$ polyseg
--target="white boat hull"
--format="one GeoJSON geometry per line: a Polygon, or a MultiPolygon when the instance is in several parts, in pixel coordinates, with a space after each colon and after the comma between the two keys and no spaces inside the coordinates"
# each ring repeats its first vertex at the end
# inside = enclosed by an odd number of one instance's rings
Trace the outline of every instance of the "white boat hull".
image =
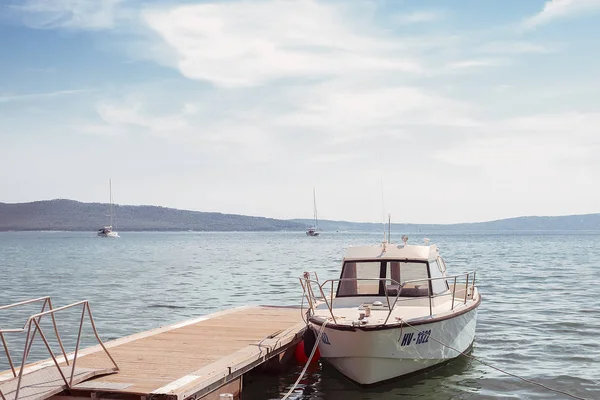
{"type": "MultiPolygon", "coordinates": [[[[376,330],[340,330],[327,326],[319,344],[320,355],[346,377],[360,384],[368,385],[415,372],[457,357],[459,353],[433,340],[433,338],[462,352],[467,351],[474,341],[476,324],[477,306],[468,312],[445,319],[417,325],[413,328],[407,326],[376,330]]],[[[311,322],[312,327],[316,332],[320,329],[319,325],[311,322]]]]}
{"type": "Polygon", "coordinates": [[[98,233],[98,236],[103,237],[108,237],[115,238],[119,237],[118,233],[116,232],[109,232],[107,233],[98,233]]]}

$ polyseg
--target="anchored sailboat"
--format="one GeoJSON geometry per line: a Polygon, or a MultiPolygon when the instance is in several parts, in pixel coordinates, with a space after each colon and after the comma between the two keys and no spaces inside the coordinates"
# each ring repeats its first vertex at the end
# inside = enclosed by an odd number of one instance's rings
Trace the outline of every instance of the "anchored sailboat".
{"type": "Polygon", "coordinates": [[[103,237],[119,237],[118,233],[114,231],[113,230],[113,208],[112,187],[112,183],[110,178],[109,180],[110,202],[109,208],[110,220],[110,225],[102,228],[98,230],[98,236],[103,237]]]}
{"type": "Polygon", "coordinates": [[[314,217],[314,225],[307,230],[306,232],[307,236],[319,236],[318,227],[317,208],[316,203],[316,199],[315,190],[313,187],[313,197],[314,217]]]}

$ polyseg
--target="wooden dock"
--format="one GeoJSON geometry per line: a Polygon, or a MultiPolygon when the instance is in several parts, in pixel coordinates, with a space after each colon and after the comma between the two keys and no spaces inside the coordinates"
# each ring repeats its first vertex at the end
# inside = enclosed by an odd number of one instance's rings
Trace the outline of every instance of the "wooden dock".
{"type": "MultiPolygon", "coordinates": [[[[25,366],[21,392],[32,394],[25,397],[19,394],[19,399],[31,400],[36,399],[72,400],[76,398],[140,400],[177,400],[218,398],[219,393],[232,393],[238,397],[241,390],[241,376],[268,360],[280,361],[284,353],[291,354],[295,346],[302,338],[305,326],[298,308],[265,306],[236,308],[126,337],[105,343],[106,347],[119,367],[119,371],[99,376],[93,376],[113,365],[100,345],[78,351],[76,363],[76,372],[81,379],[69,389],[51,370],[59,371],[51,359],[25,366]],[[92,378],[86,379],[85,372],[92,378]]],[[[7,400],[13,400],[15,379],[11,370],[0,373],[0,389],[7,400]]],[[[57,358],[62,368],[68,368],[62,355],[57,358]]],[[[75,355],[71,353],[66,356],[70,361],[75,355]]]]}

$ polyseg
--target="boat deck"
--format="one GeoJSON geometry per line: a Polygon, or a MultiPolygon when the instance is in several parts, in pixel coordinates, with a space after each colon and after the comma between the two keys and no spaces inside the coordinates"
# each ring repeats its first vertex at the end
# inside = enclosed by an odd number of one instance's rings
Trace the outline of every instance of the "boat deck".
{"type": "MultiPolygon", "coordinates": [[[[119,367],[118,372],[83,381],[67,391],[59,390],[61,399],[66,396],[94,398],[106,397],[128,399],[175,399],[200,398],[236,378],[265,361],[280,354],[300,341],[305,326],[298,308],[261,306],[236,308],[104,343],[119,367]]],[[[99,345],[78,352],[76,371],[95,371],[113,366],[99,345]]],[[[51,360],[28,365],[25,369],[24,379],[49,368],[58,372],[51,360]]],[[[56,393],[60,383],[53,374],[47,374],[47,392],[24,398],[47,398],[56,393]]],[[[11,370],[0,374],[0,391],[13,380],[11,370]]],[[[65,366],[64,358],[60,357],[61,366],[65,366]]],[[[33,390],[26,385],[20,390],[33,390]]],[[[35,379],[37,385],[45,383],[35,379]]]]}

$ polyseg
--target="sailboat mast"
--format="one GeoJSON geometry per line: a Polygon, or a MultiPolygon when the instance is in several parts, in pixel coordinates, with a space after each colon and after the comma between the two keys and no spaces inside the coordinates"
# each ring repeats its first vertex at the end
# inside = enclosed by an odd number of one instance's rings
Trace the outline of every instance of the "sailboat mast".
{"type": "Polygon", "coordinates": [[[316,197],[315,188],[313,188],[313,194],[314,212],[314,219],[315,229],[318,227],[317,214],[316,197]]]}
{"type": "Polygon", "coordinates": [[[112,201],[113,203],[112,192],[112,183],[110,178],[109,180],[109,184],[110,202],[109,210],[110,212],[110,224],[111,228],[113,224],[113,206],[112,201]]]}

